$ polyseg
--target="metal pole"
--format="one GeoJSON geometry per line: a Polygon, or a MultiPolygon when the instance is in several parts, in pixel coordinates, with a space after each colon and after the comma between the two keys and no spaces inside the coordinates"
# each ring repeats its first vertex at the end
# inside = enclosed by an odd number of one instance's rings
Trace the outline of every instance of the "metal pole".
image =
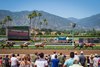
{"type": "Polygon", "coordinates": [[[76,25],[75,23],[71,23],[72,29],[72,46],[74,46],[74,29],[76,25]]]}
{"type": "Polygon", "coordinates": [[[72,28],[72,46],[74,46],[74,28],[72,28]]]}

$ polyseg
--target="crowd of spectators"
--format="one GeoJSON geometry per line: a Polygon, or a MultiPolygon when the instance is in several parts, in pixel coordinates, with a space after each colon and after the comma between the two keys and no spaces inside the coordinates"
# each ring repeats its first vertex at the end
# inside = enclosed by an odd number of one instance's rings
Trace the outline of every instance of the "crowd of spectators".
{"type": "Polygon", "coordinates": [[[23,55],[19,54],[14,54],[12,53],[8,55],[2,56],[0,56],[0,67],[100,67],[100,56],[98,54],[92,55],[94,54],[88,55],[84,55],[84,53],[82,50],[79,55],[78,55],[77,51],[74,52],[70,52],[69,56],[65,55],[64,55],[61,53],[54,52],[54,53],[50,55],[48,54],[41,53],[35,52],[36,53],[29,55],[31,54],[21,54],[23,55]]]}

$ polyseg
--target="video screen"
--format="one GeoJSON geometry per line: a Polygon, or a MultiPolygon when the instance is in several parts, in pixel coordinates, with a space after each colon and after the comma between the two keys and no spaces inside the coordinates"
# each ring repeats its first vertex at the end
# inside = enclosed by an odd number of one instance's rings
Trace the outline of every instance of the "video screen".
{"type": "Polygon", "coordinates": [[[27,26],[16,26],[14,27],[8,27],[8,40],[30,40],[29,31],[29,27],[27,26]]]}

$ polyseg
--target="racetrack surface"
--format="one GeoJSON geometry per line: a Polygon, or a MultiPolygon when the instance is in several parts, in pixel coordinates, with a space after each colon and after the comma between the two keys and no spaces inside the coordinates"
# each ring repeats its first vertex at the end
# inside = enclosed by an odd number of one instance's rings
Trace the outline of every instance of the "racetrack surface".
{"type": "Polygon", "coordinates": [[[36,52],[40,53],[41,52],[45,53],[46,54],[51,54],[55,51],[58,53],[62,52],[64,54],[69,55],[69,53],[73,51],[73,52],[77,51],[79,55],[81,51],[83,51],[85,55],[95,54],[96,53],[100,55],[100,50],[57,50],[51,49],[53,50],[43,49],[30,49],[24,48],[26,49],[0,49],[0,54],[8,54],[13,53],[18,54],[16,53],[23,54],[32,54],[36,52]]]}

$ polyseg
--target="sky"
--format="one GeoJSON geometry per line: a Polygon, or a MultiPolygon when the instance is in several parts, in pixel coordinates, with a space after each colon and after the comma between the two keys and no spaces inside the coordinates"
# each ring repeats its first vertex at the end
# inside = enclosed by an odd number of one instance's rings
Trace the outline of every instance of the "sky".
{"type": "Polygon", "coordinates": [[[66,18],[70,17],[74,17],[79,19],[82,18],[88,17],[93,15],[98,14],[100,13],[100,0],[0,0],[0,10],[9,10],[15,12],[27,10],[27,11],[31,11],[36,10],[43,11],[56,15],[66,18]]]}

